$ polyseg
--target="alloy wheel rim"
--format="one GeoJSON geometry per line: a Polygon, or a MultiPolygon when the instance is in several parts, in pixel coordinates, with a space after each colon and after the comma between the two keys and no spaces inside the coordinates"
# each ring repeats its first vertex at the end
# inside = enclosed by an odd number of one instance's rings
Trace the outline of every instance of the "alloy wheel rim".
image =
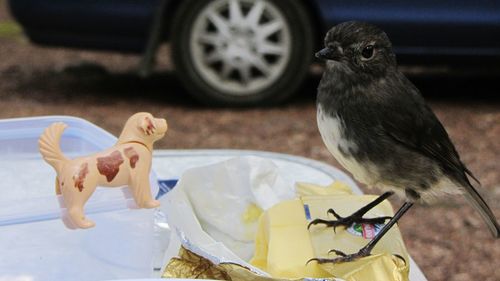
{"type": "Polygon", "coordinates": [[[216,0],[208,3],[195,21],[190,34],[190,52],[196,70],[203,80],[217,90],[229,95],[242,96],[255,94],[276,82],[284,71],[290,58],[291,48],[291,32],[283,14],[273,3],[263,0],[216,0]]]}

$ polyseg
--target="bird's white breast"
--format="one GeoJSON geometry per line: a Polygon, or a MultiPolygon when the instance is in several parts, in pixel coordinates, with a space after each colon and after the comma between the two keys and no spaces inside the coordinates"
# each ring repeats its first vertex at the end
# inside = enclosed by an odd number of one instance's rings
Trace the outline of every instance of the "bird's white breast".
{"type": "Polygon", "coordinates": [[[364,163],[362,165],[356,161],[353,157],[342,153],[339,148],[341,148],[343,152],[353,151],[357,151],[358,148],[356,144],[345,138],[343,131],[344,131],[343,127],[342,120],[336,116],[330,116],[324,112],[320,105],[318,105],[317,114],[317,121],[319,130],[324,143],[329,151],[341,165],[353,175],[356,180],[366,184],[374,184],[376,181],[373,171],[370,167],[369,163],[364,163]]]}

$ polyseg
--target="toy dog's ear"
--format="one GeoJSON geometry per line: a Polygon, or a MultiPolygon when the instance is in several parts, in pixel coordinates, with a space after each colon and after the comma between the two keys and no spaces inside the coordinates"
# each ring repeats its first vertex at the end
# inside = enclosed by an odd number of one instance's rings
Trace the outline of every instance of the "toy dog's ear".
{"type": "Polygon", "coordinates": [[[139,121],[140,123],[139,125],[142,131],[147,135],[152,135],[155,133],[156,129],[153,122],[150,117],[146,116],[139,121]]]}

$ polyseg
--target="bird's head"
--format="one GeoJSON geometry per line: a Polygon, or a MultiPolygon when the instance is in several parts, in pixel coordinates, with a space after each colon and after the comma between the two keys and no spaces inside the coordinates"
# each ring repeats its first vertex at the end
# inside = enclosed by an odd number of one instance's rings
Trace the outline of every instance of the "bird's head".
{"type": "Polygon", "coordinates": [[[346,67],[351,71],[356,73],[379,76],[383,75],[388,69],[396,67],[396,59],[392,49],[392,45],[386,33],[374,25],[361,22],[352,21],[339,24],[330,29],[326,35],[324,42],[325,47],[316,53],[316,57],[327,60],[327,68],[346,67]]]}

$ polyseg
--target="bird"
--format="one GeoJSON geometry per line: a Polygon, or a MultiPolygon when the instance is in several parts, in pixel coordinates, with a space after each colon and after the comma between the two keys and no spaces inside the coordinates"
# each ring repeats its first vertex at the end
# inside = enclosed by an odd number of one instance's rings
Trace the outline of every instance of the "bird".
{"type": "Polygon", "coordinates": [[[335,258],[318,258],[312,259],[320,263],[338,263],[351,261],[370,255],[373,248],[383,236],[415,203],[435,201],[448,194],[463,194],[482,218],[495,238],[499,238],[500,227],[493,213],[471,182],[473,180],[480,184],[477,179],[461,160],[457,151],[444,127],[425,101],[417,87],[400,72],[390,39],[382,29],[370,23],[355,21],[339,23],[328,31],[324,40],[324,48],[315,54],[317,58],[327,60],[317,91],[317,123],[322,140],[331,154],[358,181],[370,187],[376,187],[386,191],[372,202],[347,217],[341,217],[332,209],[327,211],[337,219],[332,221],[320,219],[313,220],[309,225],[324,224],[335,228],[339,226],[349,227],[354,222],[382,223],[389,220],[375,237],[356,253],[347,254],[337,250],[331,250],[339,256],[335,258]],[[368,211],[395,193],[404,198],[404,203],[393,217],[371,218],[362,218],[368,211]]]}

